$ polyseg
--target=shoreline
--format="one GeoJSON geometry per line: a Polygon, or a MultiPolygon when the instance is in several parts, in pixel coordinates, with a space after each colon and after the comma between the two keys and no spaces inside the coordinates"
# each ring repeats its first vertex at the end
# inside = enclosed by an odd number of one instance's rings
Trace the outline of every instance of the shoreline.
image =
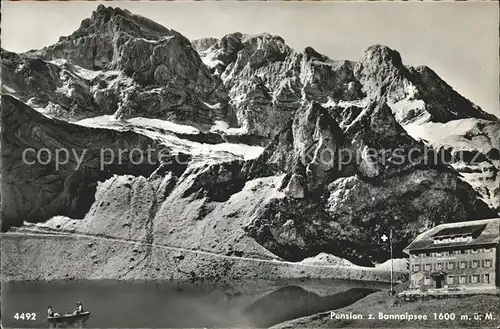
{"type": "MultiPolygon", "coordinates": [[[[488,320],[484,318],[478,320],[474,318],[475,312],[484,313],[499,314],[500,308],[497,296],[478,294],[465,297],[458,299],[454,298],[422,300],[409,302],[400,299],[396,296],[389,296],[386,291],[381,291],[370,294],[345,307],[285,321],[270,328],[271,329],[318,328],[371,328],[375,322],[377,328],[457,328],[471,328],[492,329],[497,328],[500,323],[497,319],[488,320]],[[455,314],[458,319],[450,320],[435,318],[434,314],[455,314]],[[414,316],[413,320],[392,318],[390,317],[402,314],[410,314],[414,316]],[[384,319],[369,319],[369,315],[378,315],[379,313],[384,314],[384,319]],[[460,315],[467,315],[468,319],[461,319],[460,315]]],[[[403,292],[410,285],[406,282],[395,287],[396,292],[403,292]]]]}
{"type": "MultiPolygon", "coordinates": [[[[110,282],[137,284],[142,284],[146,283],[151,284],[163,284],[167,283],[178,284],[197,284],[210,286],[211,285],[218,286],[227,282],[225,281],[211,281],[200,279],[193,282],[188,280],[153,279],[124,279],[104,278],[100,279],[70,278],[63,278],[61,279],[45,280],[41,279],[23,280],[24,279],[4,280],[0,282],[10,284],[27,284],[46,283],[50,284],[67,283],[76,283],[83,282],[87,283],[98,282],[110,282]]],[[[285,285],[286,281],[292,281],[291,283],[315,281],[333,281],[340,282],[359,283],[365,285],[375,284],[385,285],[389,285],[389,282],[380,281],[362,280],[350,279],[328,278],[300,277],[284,277],[272,279],[261,279],[257,278],[228,278],[227,281],[229,281],[233,284],[239,283],[256,282],[272,282],[276,284],[280,284],[285,285]]],[[[401,282],[396,282],[395,284],[401,284],[401,282]]]]}

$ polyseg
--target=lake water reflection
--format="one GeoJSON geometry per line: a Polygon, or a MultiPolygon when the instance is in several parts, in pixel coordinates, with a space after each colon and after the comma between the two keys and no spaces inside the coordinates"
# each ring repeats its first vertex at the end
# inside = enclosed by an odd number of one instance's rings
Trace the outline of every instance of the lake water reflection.
{"type": "Polygon", "coordinates": [[[55,311],[61,313],[73,311],[76,301],[82,301],[84,308],[92,312],[86,322],[78,321],[72,324],[64,323],[56,325],[60,327],[114,328],[173,328],[216,327],[268,327],[286,320],[346,306],[378,289],[386,289],[387,285],[379,283],[359,282],[340,280],[302,280],[297,279],[276,281],[248,280],[224,285],[179,283],[167,281],[156,282],[98,281],[41,282],[19,283],[4,283],[2,287],[2,323],[4,328],[27,328],[50,327],[46,319],[46,306],[51,305],[55,311]],[[18,320],[14,318],[16,313],[36,313],[35,320],[18,320]]]}

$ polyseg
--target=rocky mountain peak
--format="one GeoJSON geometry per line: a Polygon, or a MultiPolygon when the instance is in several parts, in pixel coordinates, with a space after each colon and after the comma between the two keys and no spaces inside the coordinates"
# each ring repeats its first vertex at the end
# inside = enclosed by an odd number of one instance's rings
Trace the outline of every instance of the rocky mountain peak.
{"type": "Polygon", "coordinates": [[[70,60],[74,63],[90,70],[119,67],[118,63],[123,54],[123,46],[140,43],[147,49],[148,44],[173,39],[182,47],[189,48],[191,43],[178,32],[169,29],[147,18],[133,14],[127,10],[100,5],[89,18],[84,19],[78,29],[70,35],[61,37],[57,43],[42,50],[45,58],[50,59],[64,58],[70,60]]]}
{"type": "Polygon", "coordinates": [[[372,45],[366,49],[363,55],[361,62],[365,65],[372,65],[382,67],[386,67],[393,66],[397,68],[402,68],[403,64],[401,56],[398,51],[392,49],[384,45],[372,45]]]}
{"type": "Polygon", "coordinates": [[[96,20],[99,18],[104,18],[105,20],[109,20],[112,16],[122,15],[120,16],[132,16],[133,14],[127,9],[123,9],[116,7],[112,7],[110,6],[108,7],[102,4],[100,4],[92,14],[91,19],[96,20]]]}
{"type": "Polygon", "coordinates": [[[232,109],[228,106],[229,98],[220,78],[212,75],[188,39],[178,32],[169,29],[151,20],[122,9],[100,5],[89,18],[83,20],[79,28],[69,36],[61,37],[57,43],[40,50],[27,53],[17,57],[9,56],[9,60],[2,62],[8,84],[12,90],[20,91],[15,95],[54,115],[78,118],[101,114],[111,114],[124,119],[136,116],[151,117],[192,124],[206,131],[218,121],[224,121],[230,126],[235,125],[235,117],[232,109]]]}
{"type": "Polygon", "coordinates": [[[454,119],[475,118],[496,121],[500,120],[493,115],[484,111],[478,106],[462,96],[457,92],[448,84],[433,70],[429,66],[422,65],[415,67],[409,67],[408,70],[410,73],[414,84],[419,87],[421,98],[428,103],[428,107],[431,112],[433,122],[447,122],[454,119]]]}
{"type": "Polygon", "coordinates": [[[380,96],[385,96],[389,101],[396,102],[407,96],[406,87],[411,85],[408,73],[402,62],[400,54],[386,46],[375,45],[368,48],[365,52],[360,62],[358,62],[355,68],[355,76],[360,80],[363,85],[363,90],[367,93],[369,98],[376,98],[380,96]]]}
{"type": "Polygon", "coordinates": [[[82,21],[80,26],[74,33],[67,37],[61,37],[60,40],[71,39],[77,39],[81,37],[90,35],[94,33],[106,33],[111,31],[128,34],[137,37],[142,37],[147,39],[156,40],[162,36],[168,36],[173,34],[174,32],[155,22],[142,16],[133,14],[128,10],[119,8],[107,7],[101,4],[92,14],[90,18],[87,18],[82,21]]]}
{"type": "Polygon", "coordinates": [[[313,59],[321,61],[325,61],[329,58],[325,56],[316,51],[314,48],[310,47],[306,47],[303,52],[304,55],[306,60],[313,59]]]}

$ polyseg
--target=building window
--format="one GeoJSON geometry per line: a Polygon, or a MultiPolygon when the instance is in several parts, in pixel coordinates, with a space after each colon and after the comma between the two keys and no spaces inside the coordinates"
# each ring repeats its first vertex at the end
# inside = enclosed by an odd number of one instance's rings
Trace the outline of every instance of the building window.
{"type": "Polygon", "coordinates": [[[447,284],[453,284],[454,282],[454,277],[451,275],[450,274],[447,278],[447,284]]]}
{"type": "Polygon", "coordinates": [[[448,262],[447,265],[447,269],[448,269],[450,270],[455,268],[455,263],[453,262],[448,262]]]}
{"type": "Polygon", "coordinates": [[[478,253],[479,251],[479,249],[477,248],[475,248],[471,250],[471,253],[478,253]]]}
{"type": "Polygon", "coordinates": [[[460,267],[461,269],[465,269],[467,266],[466,267],[467,263],[466,261],[460,261],[460,267]]]}
{"type": "Polygon", "coordinates": [[[454,253],[455,255],[459,255],[460,254],[460,250],[455,250],[454,253]]]}
{"type": "Polygon", "coordinates": [[[464,249],[459,252],[462,254],[467,254],[468,252],[468,250],[464,249]]]}
{"type": "Polygon", "coordinates": [[[430,278],[424,278],[424,285],[429,286],[430,284],[430,278]]]}
{"type": "Polygon", "coordinates": [[[431,255],[431,253],[427,252],[429,253],[425,253],[426,258],[427,257],[430,257],[431,255]]]}
{"type": "Polygon", "coordinates": [[[448,256],[452,254],[450,253],[452,252],[447,251],[443,252],[444,257],[445,256],[448,256]]]}
{"type": "Polygon", "coordinates": [[[493,249],[491,248],[485,248],[484,247],[483,252],[487,253],[492,252],[493,249]]]}
{"type": "Polygon", "coordinates": [[[471,277],[471,283],[479,283],[479,275],[477,274],[473,274],[471,277]]]}
{"type": "Polygon", "coordinates": [[[485,267],[491,267],[491,260],[489,259],[485,259],[484,261],[483,259],[483,263],[482,266],[485,267]]]}
{"type": "Polygon", "coordinates": [[[466,282],[466,276],[464,275],[460,275],[460,279],[459,279],[461,284],[465,284],[466,282]]]}
{"type": "Polygon", "coordinates": [[[435,256],[438,257],[442,256],[442,252],[435,252],[435,256]]]}
{"type": "Polygon", "coordinates": [[[484,280],[483,278],[484,283],[490,283],[490,274],[484,274],[484,280]]]}
{"type": "Polygon", "coordinates": [[[414,264],[413,267],[413,271],[416,271],[414,272],[420,271],[420,265],[418,264],[414,264]]]}
{"type": "Polygon", "coordinates": [[[431,264],[425,264],[425,269],[424,267],[425,271],[431,271],[431,264]]]}
{"type": "Polygon", "coordinates": [[[442,270],[442,263],[436,263],[435,268],[437,270],[442,270]]]}
{"type": "Polygon", "coordinates": [[[474,268],[477,268],[479,266],[479,262],[478,260],[473,260],[472,262],[472,266],[470,267],[474,268]]]}

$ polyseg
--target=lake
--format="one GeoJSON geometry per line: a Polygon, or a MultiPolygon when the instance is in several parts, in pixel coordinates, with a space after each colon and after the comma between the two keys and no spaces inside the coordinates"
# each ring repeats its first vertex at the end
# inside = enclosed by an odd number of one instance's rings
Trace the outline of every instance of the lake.
{"type": "Polygon", "coordinates": [[[227,284],[199,284],[179,283],[168,281],[143,282],[114,281],[108,280],[94,281],[39,282],[17,283],[2,283],[2,305],[1,315],[4,328],[78,327],[97,328],[161,328],[228,327],[268,327],[286,320],[343,307],[377,290],[388,289],[388,284],[378,283],[335,280],[292,279],[275,281],[249,280],[227,284]],[[49,324],[46,319],[48,305],[53,306],[53,311],[61,313],[75,310],[77,301],[83,302],[84,310],[92,311],[90,317],[84,322],[49,324]],[[19,318],[22,313],[30,313],[31,320],[19,318]]]}

